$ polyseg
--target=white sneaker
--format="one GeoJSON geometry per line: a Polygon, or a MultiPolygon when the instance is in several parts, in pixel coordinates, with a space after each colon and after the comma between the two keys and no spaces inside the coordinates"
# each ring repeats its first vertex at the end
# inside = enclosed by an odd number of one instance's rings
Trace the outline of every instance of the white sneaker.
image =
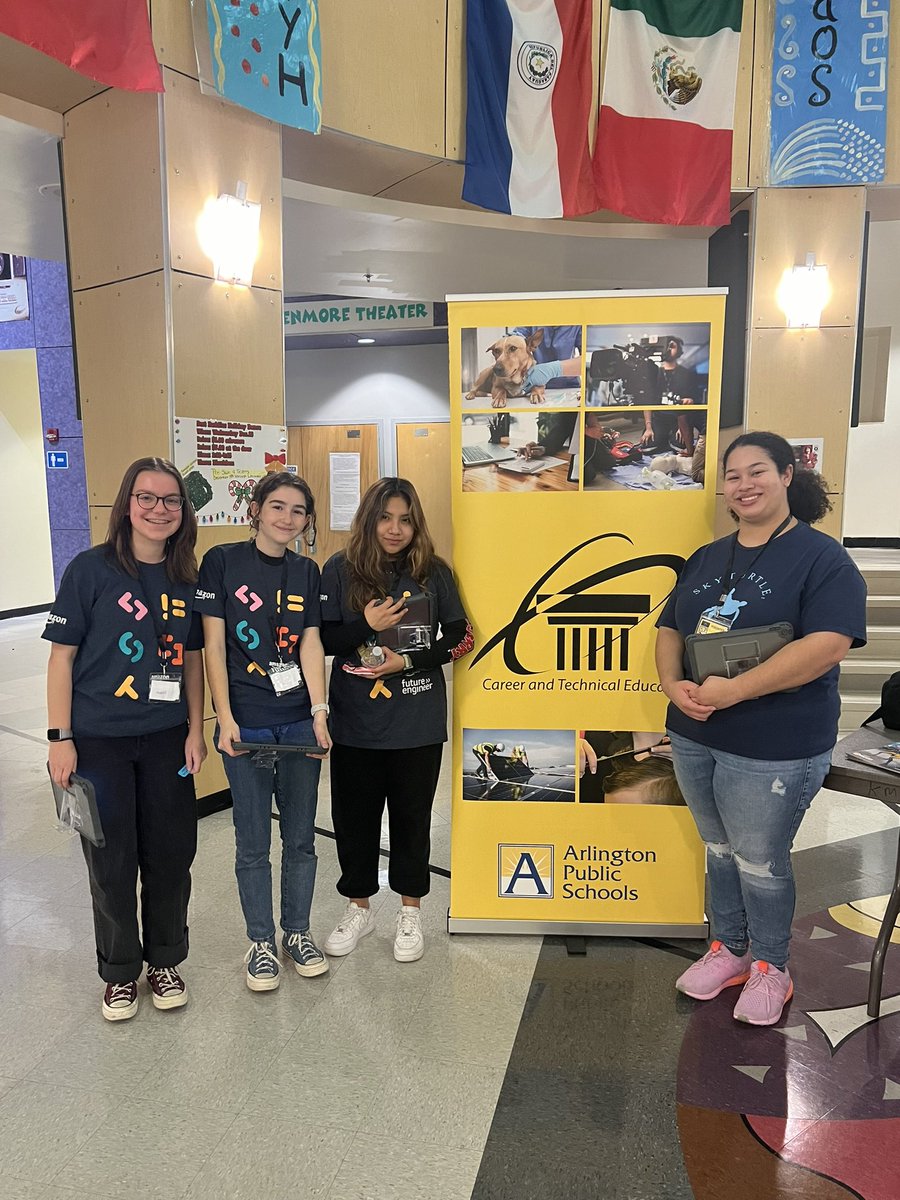
{"type": "Polygon", "coordinates": [[[400,910],[397,920],[397,927],[393,951],[395,960],[402,962],[411,962],[419,959],[424,955],[425,943],[421,923],[420,909],[416,906],[409,906],[403,905],[400,910]]]}
{"type": "Polygon", "coordinates": [[[348,954],[354,949],[360,939],[373,931],[375,927],[375,918],[370,908],[363,908],[351,901],[337,926],[324,942],[323,949],[328,955],[336,957],[348,954]]]}

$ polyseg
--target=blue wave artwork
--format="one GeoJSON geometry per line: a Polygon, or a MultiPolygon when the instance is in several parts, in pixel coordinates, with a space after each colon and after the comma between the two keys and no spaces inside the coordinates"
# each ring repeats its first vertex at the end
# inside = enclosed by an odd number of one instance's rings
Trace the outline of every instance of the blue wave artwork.
{"type": "Polygon", "coordinates": [[[776,0],[771,105],[770,184],[776,186],[831,185],[873,183],[884,179],[888,77],[889,22],[890,0],[776,0]]]}

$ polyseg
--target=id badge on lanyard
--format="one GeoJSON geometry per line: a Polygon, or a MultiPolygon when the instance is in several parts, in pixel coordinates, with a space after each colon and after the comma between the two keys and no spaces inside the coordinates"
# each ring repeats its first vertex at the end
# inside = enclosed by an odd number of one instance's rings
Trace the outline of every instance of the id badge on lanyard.
{"type": "Polygon", "coordinates": [[[149,701],[154,702],[175,703],[181,699],[181,687],[182,681],[180,675],[171,675],[164,671],[150,676],[149,701]]]}
{"type": "Polygon", "coordinates": [[[155,605],[160,599],[154,597],[153,590],[148,584],[143,572],[139,570],[139,576],[148,598],[152,622],[157,638],[157,653],[162,667],[159,671],[150,675],[148,701],[155,703],[178,703],[182,698],[182,677],[180,672],[170,673],[168,667],[169,650],[167,642],[173,639],[166,633],[167,619],[161,625],[155,605]]]}
{"type": "Polygon", "coordinates": [[[282,568],[281,583],[276,606],[276,616],[272,623],[274,644],[279,657],[276,661],[269,661],[267,673],[277,696],[288,694],[299,690],[304,685],[299,663],[292,661],[285,661],[281,656],[281,607],[286,595],[288,566],[286,554],[282,568]]]}
{"type": "Polygon", "coordinates": [[[736,614],[732,616],[724,616],[717,609],[700,615],[695,630],[695,634],[711,634],[729,632],[734,622],[736,614]]]}

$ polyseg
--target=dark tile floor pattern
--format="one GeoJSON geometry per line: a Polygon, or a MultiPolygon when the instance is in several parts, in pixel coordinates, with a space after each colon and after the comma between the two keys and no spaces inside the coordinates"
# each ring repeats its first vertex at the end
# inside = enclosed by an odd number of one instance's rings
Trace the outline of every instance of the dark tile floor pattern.
{"type": "MultiPolygon", "coordinates": [[[[675,993],[672,986],[686,959],[703,951],[703,943],[589,938],[584,956],[568,956],[564,938],[548,937],[544,940],[472,1194],[474,1200],[520,1200],[524,1197],[564,1197],[568,1200],[694,1200],[685,1168],[676,1118],[675,1087],[679,1050],[696,1003],[675,993]]],[[[797,852],[798,917],[862,897],[884,894],[892,884],[898,832],[889,830],[797,852]]],[[[745,1155],[759,1167],[770,1157],[765,1178],[757,1175],[757,1200],[854,1194],[775,1159],[767,1149],[748,1142],[745,1155]]]]}

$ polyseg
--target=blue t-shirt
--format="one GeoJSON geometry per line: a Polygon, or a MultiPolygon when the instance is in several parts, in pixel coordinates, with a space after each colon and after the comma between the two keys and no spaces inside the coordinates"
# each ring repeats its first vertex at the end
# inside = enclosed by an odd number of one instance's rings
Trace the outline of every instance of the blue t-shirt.
{"type": "Polygon", "coordinates": [[[195,602],[196,612],[225,620],[226,658],[232,714],[240,727],[265,728],[309,720],[311,703],[305,684],[298,690],[277,695],[267,671],[271,663],[279,660],[299,663],[299,646],[305,629],[320,626],[320,573],[317,564],[287,549],[283,559],[263,554],[252,541],[213,546],[203,558],[195,602]],[[278,595],[284,585],[285,594],[279,606],[278,595]]]}
{"type": "MultiPolygon", "coordinates": [[[[845,549],[835,540],[801,522],[773,541],[747,571],[760,548],[736,546],[732,579],[739,580],[722,609],[723,615],[734,615],[733,629],[758,627],[789,621],[796,640],[816,632],[832,632],[851,637],[854,649],[866,643],[866,583],[845,549]]],[[[755,759],[780,760],[807,758],[830,750],[836,741],[840,704],[838,692],[839,667],[835,667],[795,691],[774,693],[715,712],[704,722],[694,721],[670,703],[666,727],[685,737],[712,748],[755,759]]],[[[734,534],[703,547],[689,558],[657,624],[676,630],[684,637],[694,633],[701,614],[718,606],[734,534]]]]}
{"type": "Polygon", "coordinates": [[[160,639],[164,639],[168,673],[182,675],[185,651],[202,649],[202,627],[193,612],[195,584],[170,582],[164,564],[140,564],[140,578],[131,578],[100,545],[76,556],[67,567],[42,637],[52,642],[79,647],[73,665],[72,729],[76,736],[95,737],[140,736],[177,727],[188,719],[184,688],[179,702],[149,701],[150,675],[162,672],[160,639]]]}

